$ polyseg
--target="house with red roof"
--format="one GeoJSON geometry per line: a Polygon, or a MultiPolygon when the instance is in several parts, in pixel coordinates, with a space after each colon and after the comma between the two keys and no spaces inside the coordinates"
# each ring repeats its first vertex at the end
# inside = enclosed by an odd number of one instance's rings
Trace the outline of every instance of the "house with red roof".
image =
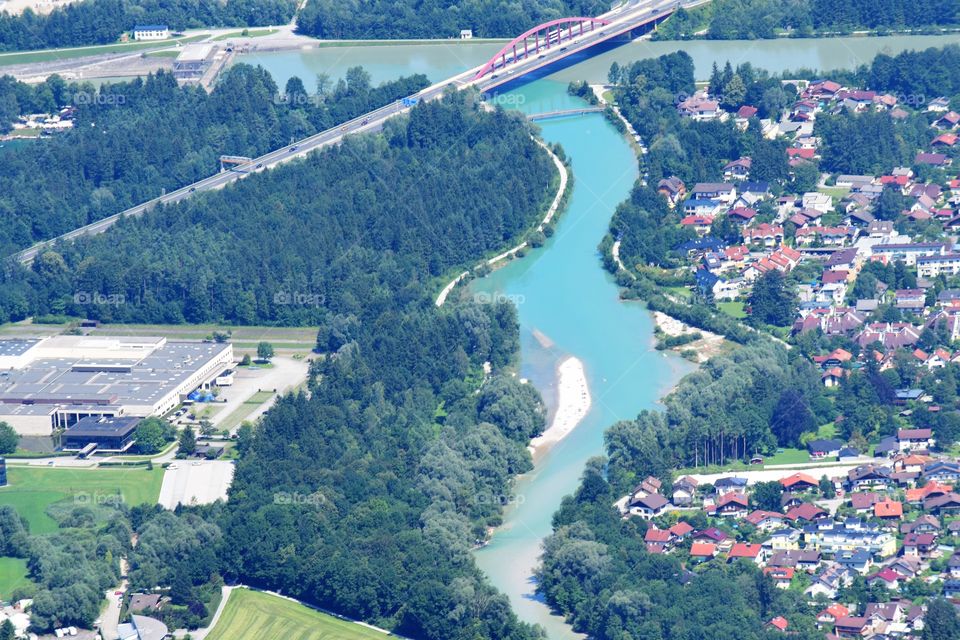
{"type": "Polygon", "coordinates": [[[839,638],[859,638],[864,637],[871,633],[873,629],[871,622],[866,617],[852,616],[845,616],[836,621],[834,627],[834,631],[839,638]]]}
{"type": "Polygon", "coordinates": [[[762,530],[771,531],[779,528],[783,526],[785,517],[782,513],[760,510],[755,510],[745,517],[745,521],[762,530]]]}
{"type": "Polygon", "coordinates": [[[904,536],[902,549],[904,556],[915,556],[923,558],[930,557],[937,548],[937,542],[936,535],[929,533],[909,533],[904,536]]]}
{"type": "Polygon", "coordinates": [[[715,514],[719,516],[732,517],[738,518],[746,516],[749,510],[749,503],[748,499],[743,493],[737,492],[731,492],[725,494],[719,498],[714,508],[715,514]]]}
{"type": "Polygon", "coordinates": [[[786,491],[795,492],[818,488],[819,482],[811,476],[802,472],[798,472],[780,480],[780,483],[786,491]]]}
{"type": "Polygon", "coordinates": [[[812,522],[818,519],[829,515],[827,511],[812,503],[805,503],[790,509],[786,514],[787,518],[796,522],[802,520],[812,522]]]}
{"type": "Polygon", "coordinates": [[[781,616],[777,616],[769,621],[766,626],[777,629],[782,632],[785,632],[789,625],[787,620],[781,616]]]}
{"type": "Polygon", "coordinates": [[[691,544],[690,554],[691,558],[701,561],[705,561],[711,559],[717,555],[717,544],[706,542],[695,542],[691,544]]]}
{"type": "Polygon", "coordinates": [[[817,619],[818,623],[832,627],[837,619],[845,617],[849,615],[849,609],[845,606],[838,603],[833,603],[817,615],[817,619]]]}
{"type": "Polygon", "coordinates": [[[894,590],[898,589],[903,578],[900,574],[888,567],[887,567],[867,577],[866,582],[871,586],[878,583],[882,584],[890,590],[894,590]]]}
{"type": "Polygon", "coordinates": [[[885,521],[899,521],[903,516],[903,503],[891,499],[888,499],[878,502],[874,506],[874,516],[885,521]]]}
{"type": "Polygon", "coordinates": [[[694,529],[688,522],[679,521],[668,529],[668,530],[675,540],[675,541],[679,541],[683,539],[694,531],[694,529]]]}
{"type": "Polygon", "coordinates": [[[794,577],[795,573],[795,569],[791,567],[765,567],[763,573],[770,576],[774,583],[778,588],[785,589],[789,588],[790,584],[794,577]]]}
{"type": "Polygon", "coordinates": [[[762,560],[762,556],[763,550],[762,545],[758,544],[744,543],[735,543],[728,554],[728,560],[733,561],[739,559],[751,560],[759,564],[762,560]]]}

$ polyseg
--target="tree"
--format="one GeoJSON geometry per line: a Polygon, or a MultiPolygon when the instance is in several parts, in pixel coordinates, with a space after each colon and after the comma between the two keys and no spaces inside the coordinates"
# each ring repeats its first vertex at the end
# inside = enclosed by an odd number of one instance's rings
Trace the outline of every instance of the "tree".
{"type": "Polygon", "coordinates": [[[778,326],[786,326],[793,322],[796,311],[796,296],[788,287],[782,274],[776,270],[771,270],[760,276],[755,282],[749,298],[750,312],[751,319],[756,322],[778,326]]]}
{"type": "Polygon", "coordinates": [[[134,433],[136,446],[139,452],[143,454],[154,454],[162,450],[166,443],[173,439],[173,429],[165,420],[154,417],[141,420],[134,433]]]}
{"type": "Polygon", "coordinates": [[[619,84],[621,80],[621,68],[618,62],[614,61],[611,65],[608,74],[608,82],[613,85],[619,84]]]}
{"type": "Polygon", "coordinates": [[[6,619],[0,626],[0,640],[15,640],[16,635],[16,631],[14,626],[10,619],[6,619]]]}
{"type": "Polygon", "coordinates": [[[770,422],[771,431],[776,436],[778,444],[783,447],[793,447],[799,445],[801,436],[814,427],[814,418],[802,393],[795,389],[789,388],[781,392],[770,422]]]}
{"type": "Polygon", "coordinates": [[[9,454],[15,452],[19,443],[20,436],[7,422],[0,422],[0,454],[9,454]]]}
{"type": "Polygon", "coordinates": [[[783,491],[782,485],[777,481],[771,481],[767,482],[760,482],[755,485],[751,500],[755,508],[768,511],[779,512],[782,507],[780,502],[783,491]]]}
{"type": "Polygon", "coordinates": [[[836,489],[834,483],[824,474],[820,479],[818,484],[821,495],[826,499],[833,499],[836,495],[836,489]]]}
{"type": "Polygon", "coordinates": [[[196,435],[192,428],[190,426],[186,426],[179,434],[179,441],[178,454],[185,456],[193,455],[196,451],[197,444],[196,435]]]}
{"type": "Polygon", "coordinates": [[[923,640],[955,640],[960,637],[960,620],[953,605],[941,598],[937,598],[930,601],[924,623],[924,628],[921,636],[923,640]]]}
{"type": "Polygon", "coordinates": [[[257,356],[260,361],[267,362],[274,357],[274,350],[272,344],[265,342],[259,342],[257,349],[257,356]]]}

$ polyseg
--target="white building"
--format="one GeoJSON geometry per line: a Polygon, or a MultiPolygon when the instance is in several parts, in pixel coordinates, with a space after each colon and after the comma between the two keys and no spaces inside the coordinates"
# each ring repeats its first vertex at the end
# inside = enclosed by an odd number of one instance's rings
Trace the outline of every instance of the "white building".
{"type": "Polygon", "coordinates": [[[460,40],[468,40],[473,38],[473,34],[471,29],[462,29],[460,32],[460,40]]]}
{"type": "Polygon", "coordinates": [[[953,253],[940,256],[923,256],[915,258],[919,276],[931,278],[936,277],[941,274],[951,276],[960,273],[960,254],[953,253]]]}
{"type": "Polygon", "coordinates": [[[142,41],[163,40],[170,37],[170,32],[168,26],[164,25],[139,25],[134,27],[133,32],[133,38],[137,41],[142,41]]]}

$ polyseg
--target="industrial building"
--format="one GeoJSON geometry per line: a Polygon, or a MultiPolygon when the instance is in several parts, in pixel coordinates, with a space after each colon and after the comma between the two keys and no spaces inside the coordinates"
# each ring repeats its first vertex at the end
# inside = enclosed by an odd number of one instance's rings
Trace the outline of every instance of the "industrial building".
{"type": "Polygon", "coordinates": [[[212,62],[217,48],[214,44],[189,44],[184,46],[174,62],[173,69],[173,74],[175,78],[183,80],[199,79],[212,62]]]}
{"type": "Polygon", "coordinates": [[[164,415],[183,401],[189,393],[199,388],[209,388],[217,378],[233,366],[233,350],[230,344],[191,342],[169,342],[165,338],[147,337],[55,336],[36,340],[0,339],[0,420],[8,422],[19,434],[26,436],[49,436],[55,429],[66,428],[85,418],[147,417],[164,415]]]}
{"type": "Polygon", "coordinates": [[[122,452],[130,448],[134,442],[134,433],[142,418],[123,416],[117,417],[91,416],[82,419],[67,428],[63,434],[61,448],[66,451],[75,451],[86,452],[88,448],[100,451],[111,451],[122,452]]]}

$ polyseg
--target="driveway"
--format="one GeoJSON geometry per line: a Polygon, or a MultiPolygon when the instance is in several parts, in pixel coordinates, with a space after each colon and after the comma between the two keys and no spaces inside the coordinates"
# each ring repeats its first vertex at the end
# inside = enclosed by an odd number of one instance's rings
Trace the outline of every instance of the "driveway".
{"type": "MultiPolygon", "coordinates": [[[[216,414],[210,419],[216,427],[253,395],[262,390],[276,391],[279,395],[298,386],[306,380],[309,369],[309,361],[305,359],[298,360],[287,356],[276,356],[271,360],[273,367],[260,369],[243,367],[235,368],[234,382],[232,386],[222,388],[219,395],[228,401],[214,405],[220,407],[216,414]]],[[[257,409],[245,419],[253,421],[274,403],[276,396],[257,409]]]]}

